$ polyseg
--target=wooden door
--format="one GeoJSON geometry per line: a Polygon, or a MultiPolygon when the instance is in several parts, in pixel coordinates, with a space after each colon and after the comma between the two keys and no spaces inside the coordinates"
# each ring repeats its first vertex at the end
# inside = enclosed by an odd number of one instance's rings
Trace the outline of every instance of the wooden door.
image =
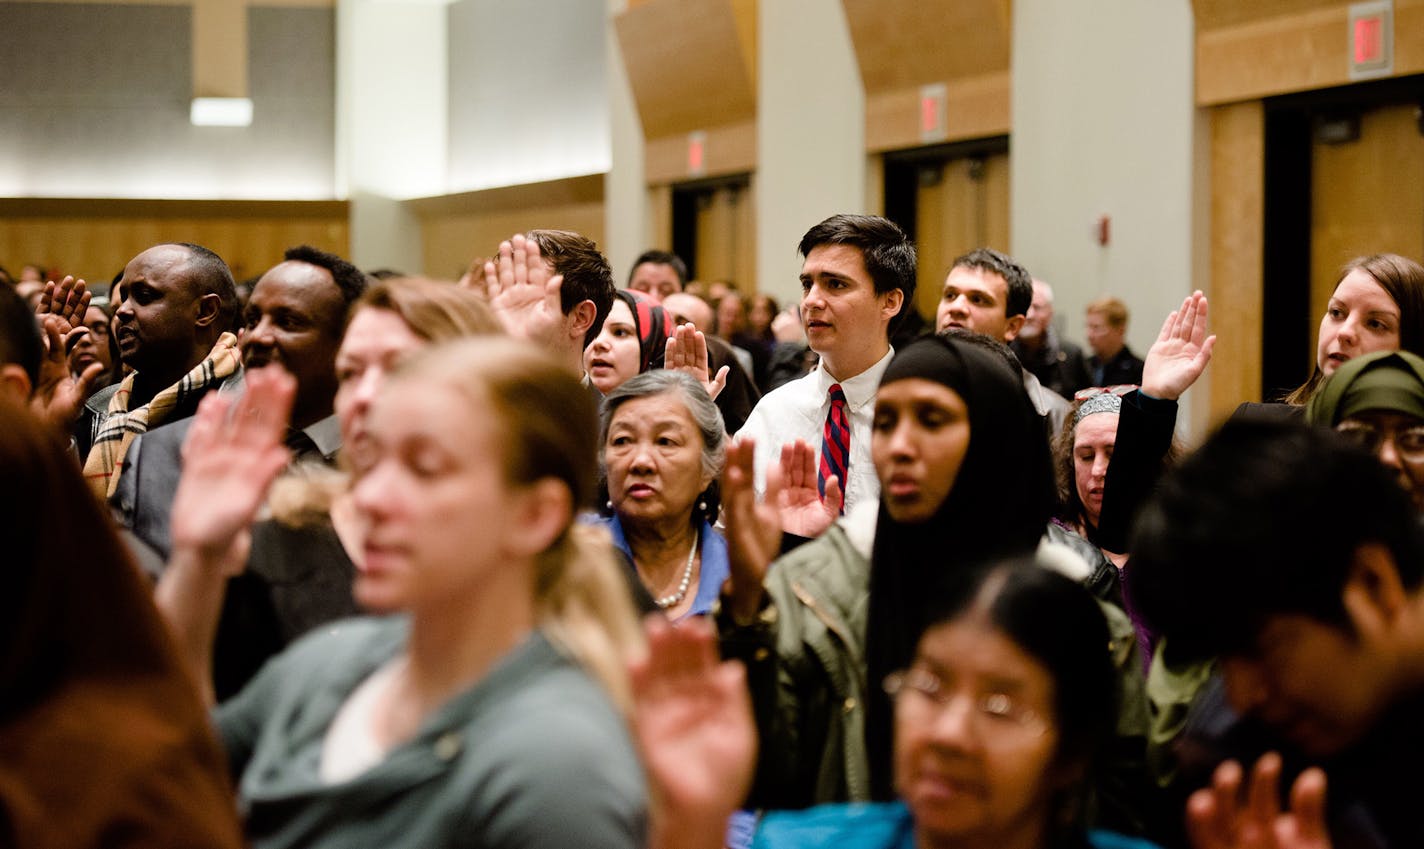
{"type": "Polygon", "coordinates": [[[1374,108],[1361,114],[1358,140],[1335,144],[1314,141],[1312,156],[1311,281],[1311,340],[1314,345],[1316,327],[1338,280],[1340,266],[1357,256],[1387,252],[1402,254],[1417,261],[1424,260],[1424,135],[1420,131],[1417,105],[1410,103],[1374,108]]]}
{"type": "Polygon", "coordinates": [[[977,247],[991,247],[1007,252],[1009,247],[1009,156],[1006,152],[946,160],[938,165],[921,165],[916,205],[916,241],[919,256],[916,305],[927,321],[933,322],[943,284],[951,262],[957,257],[977,247]]]}

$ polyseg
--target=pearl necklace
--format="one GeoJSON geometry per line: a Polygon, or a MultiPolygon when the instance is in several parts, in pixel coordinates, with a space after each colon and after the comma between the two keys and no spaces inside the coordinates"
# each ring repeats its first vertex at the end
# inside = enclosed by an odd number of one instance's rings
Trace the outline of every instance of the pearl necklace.
{"type": "Polygon", "coordinates": [[[660,608],[665,610],[675,607],[684,600],[689,589],[695,557],[698,550],[698,546],[700,529],[695,529],[693,542],[687,558],[685,568],[676,592],[672,594],[655,600],[655,604],[660,608]]]}

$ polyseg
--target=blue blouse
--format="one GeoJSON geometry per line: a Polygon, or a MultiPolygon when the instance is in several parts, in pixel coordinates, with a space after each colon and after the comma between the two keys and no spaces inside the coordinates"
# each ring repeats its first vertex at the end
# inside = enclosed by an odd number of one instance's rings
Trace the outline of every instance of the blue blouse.
{"type": "MultiPolygon", "coordinates": [[[[688,616],[709,614],[719,597],[722,585],[729,576],[729,560],[726,542],[722,535],[704,520],[699,531],[701,562],[700,574],[695,596],[688,616]]],[[[632,552],[618,516],[598,519],[609,531],[615,545],[632,561],[632,552]]]]}

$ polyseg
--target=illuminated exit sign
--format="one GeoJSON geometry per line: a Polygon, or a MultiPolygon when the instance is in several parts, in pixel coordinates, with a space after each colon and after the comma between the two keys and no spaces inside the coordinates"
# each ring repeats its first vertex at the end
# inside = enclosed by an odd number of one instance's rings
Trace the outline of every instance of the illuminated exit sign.
{"type": "Polygon", "coordinates": [[[1393,0],[1374,0],[1352,4],[1349,8],[1349,35],[1350,79],[1355,80],[1386,76],[1393,72],[1393,0]]]}
{"type": "Polygon", "coordinates": [[[705,176],[707,167],[706,159],[707,153],[707,132],[698,130],[688,134],[687,150],[687,176],[693,178],[705,176]]]}
{"type": "Polygon", "coordinates": [[[947,96],[947,87],[943,82],[921,86],[919,93],[919,135],[922,144],[930,144],[943,141],[948,137],[947,96]]]}

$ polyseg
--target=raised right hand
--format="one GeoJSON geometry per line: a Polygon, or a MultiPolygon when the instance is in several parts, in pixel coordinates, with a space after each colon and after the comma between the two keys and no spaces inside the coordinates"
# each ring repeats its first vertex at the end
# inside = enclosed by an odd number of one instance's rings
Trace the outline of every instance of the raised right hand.
{"type": "Polygon", "coordinates": [[[734,618],[740,622],[749,622],[757,615],[765,591],[763,585],[768,568],[780,549],[781,527],[769,478],[766,501],[758,503],[754,487],[755,441],[748,437],[732,441],[728,446],[725,466],[721,481],[724,518],[730,565],[730,599],[734,618]]]}
{"type": "Polygon", "coordinates": [[[1152,397],[1167,400],[1177,400],[1201,375],[1210,361],[1216,337],[1206,335],[1208,302],[1206,298],[1199,290],[1184,299],[1181,309],[1171,312],[1164,322],[1158,337],[1148,353],[1144,365],[1141,390],[1152,397]]]}
{"type": "Polygon", "coordinates": [[[215,391],[204,396],[183,448],[183,469],[172,508],[171,531],[174,550],[191,552],[207,562],[221,562],[225,569],[239,569],[245,562],[246,534],[274,479],[291,457],[283,441],[295,392],[295,379],[276,366],[246,372],[244,392],[236,401],[215,391]]]}

